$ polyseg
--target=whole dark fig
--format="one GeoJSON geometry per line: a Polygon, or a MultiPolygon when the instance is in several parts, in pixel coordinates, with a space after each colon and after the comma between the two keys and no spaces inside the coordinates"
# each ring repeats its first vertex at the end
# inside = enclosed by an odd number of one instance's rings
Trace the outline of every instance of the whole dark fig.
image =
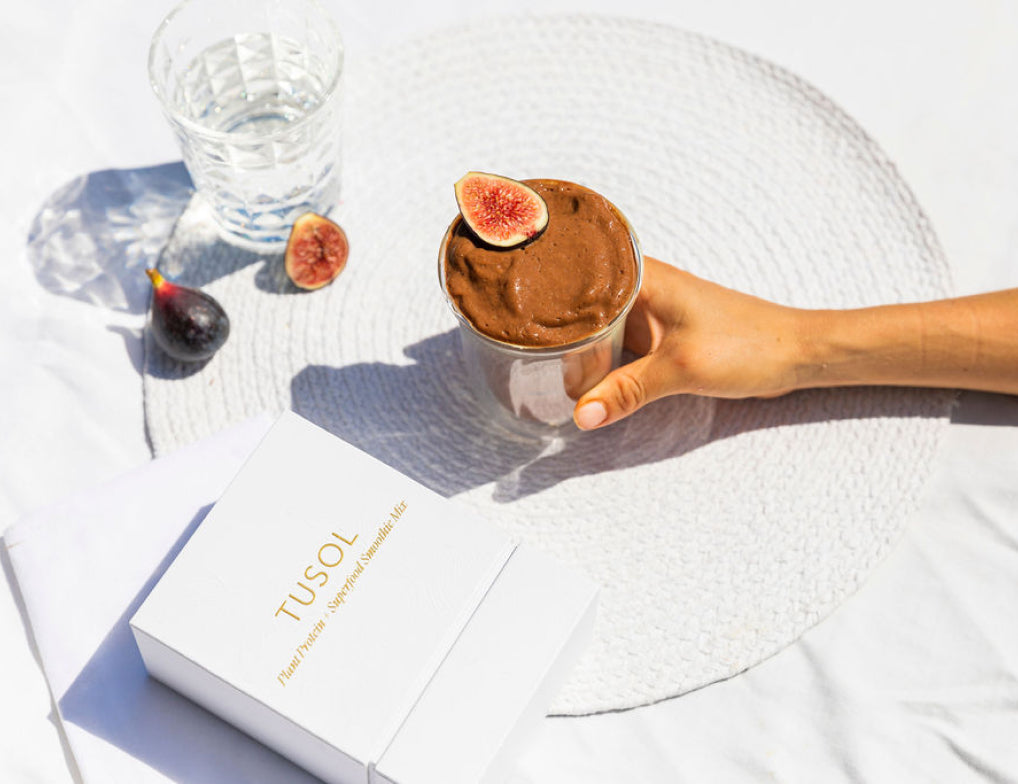
{"type": "Polygon", "coordinates": [[[208,359],[225,343],[230,331],[229,319],[223,308],[214,298],[198,289],[176,284],[166,280],[155,268],[145,269],[153,285],[150,326],[155,342],[170,356],[185,362],[194,362],[208,359]]]}

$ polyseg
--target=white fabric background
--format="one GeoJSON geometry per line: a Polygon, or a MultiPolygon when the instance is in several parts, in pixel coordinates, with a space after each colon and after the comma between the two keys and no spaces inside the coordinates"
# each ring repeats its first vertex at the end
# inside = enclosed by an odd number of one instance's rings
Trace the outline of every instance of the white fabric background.
{"type": "MultiPolygon", "coordinates": [[[[997,396],[963,395],[924,502],[901,543],[859,594],[795,645],[749,672],[687,696],[636,711],[582,720],[551,720],[521,764],[520,781],[934,781],[1018,781],[1018,630],[1013,620],[1018,589],[1018,429],[1018,401],[997,396]]],[[[33,278],[27,246],[33,223],[52,194],[88,172],[154,165],[179,158],[144,79],[146,39],[166,9],[160,2],[45,0],[3,7],[0,17],[0,105],[4,107],[0,241],[4,272],[0,303],[0,530],[27,512],[147,460],[138,370],[140,317],[45,292],[33,278]]],[[[663,21],[712,35],[784,65],[818,86],[858,120],[898,164],[941,237],[960,293],[1018,284],[1018,6],[1008,0],[810,2],[731,0],[668,3],[645,0],[440,2],[414,5],[352,0],[335,8],[344,25],[350,56],[476,15],[515,10],[601,11],[663,21]]],[[[0,782],[74,781],[13,585],[0,594],[0,782]]],[[[102,237],[69,237],[75,253],[87,258],[102,249],[138,261],[158,246],[158,239],[118,236],[115,223],[102,237]]]]}

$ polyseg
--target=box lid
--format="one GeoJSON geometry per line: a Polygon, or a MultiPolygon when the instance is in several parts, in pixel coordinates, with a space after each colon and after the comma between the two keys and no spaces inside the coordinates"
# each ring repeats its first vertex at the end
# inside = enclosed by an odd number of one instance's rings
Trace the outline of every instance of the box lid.
{"type": "Polygon", "coordinates": [[[522,545],[516,549],[397,734],[372,771],[371,784],[489,784],[506,779],[516,755],[532,733],[592,635],[596,608],[596,587],[532,547],[522,545]],[[449,753],[450,739],[454,739],[455,753],[449,753]]]}

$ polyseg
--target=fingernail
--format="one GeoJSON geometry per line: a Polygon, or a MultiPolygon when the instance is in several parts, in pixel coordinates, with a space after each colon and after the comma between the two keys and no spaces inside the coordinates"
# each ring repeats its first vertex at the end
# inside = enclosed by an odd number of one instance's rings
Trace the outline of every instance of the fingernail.
{"type": "Polygon", "coordinates": [[[595,400],[584,404],[577,409],[574,419],[578,427],[585,430],[594,428],[604,422],[607,417],[608,413],[605,405],[600,401],[595,400]]]}

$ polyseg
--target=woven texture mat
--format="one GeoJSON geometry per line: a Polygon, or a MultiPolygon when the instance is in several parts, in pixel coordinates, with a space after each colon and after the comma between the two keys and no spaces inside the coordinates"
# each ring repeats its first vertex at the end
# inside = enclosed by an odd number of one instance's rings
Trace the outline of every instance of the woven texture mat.
{"type": "Polygon", "coordinates": [[[607,195],[630,218],[647,252],[726,285],[795,306],[842,307],[938,297],[949,293],[947,268],[933,232],[892,165],[853,121],[807,84],[765,61],[699,36],[660,25],[597,17],[495,19],[431,36],[372,60],[351,63],[347,73],[343,202],[334,215],[348,231],[352,250],[348,268],[330,288],[300,293],[286,281],[280,257],[243,252],[216,240],[205,206],[195,199],[182,216],[160,262],[165,274],[207,288],[230,312],[234,331],[224,349],[203,368],[180,367],[147,345],[144,382],[147,426],[153,450],[161,454],[262,410],[292,409],[595,578],[604,587],[595,640],[552,707],[557,714],[581,714],[648,704],[736,674],[789,644],[852,593],[897,537],[918,499],[954,397],[948,392],[864,388],[802,392],[774,400],[718,401],[686,396],[657,402],[622,424],[545,446],[495,432],[466,393],[454,322],[437,287],[436,256],[440,238],[456,211],[452,185],[468,169],[579,181],[607,195]]]}

